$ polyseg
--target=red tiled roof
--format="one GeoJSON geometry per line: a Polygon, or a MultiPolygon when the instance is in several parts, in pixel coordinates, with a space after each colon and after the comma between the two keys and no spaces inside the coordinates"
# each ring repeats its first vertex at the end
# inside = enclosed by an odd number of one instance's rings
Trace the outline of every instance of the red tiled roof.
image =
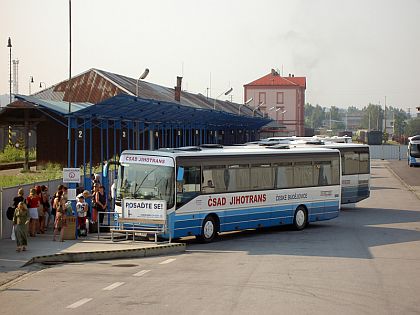
{"type": "Polygon", "coordinates": [[[279,75],[274,75],[270,73],[252,82],[245,85],[244,84],[245,87],[252,86],[300,86],[306,88],[306,77],[282,77],[279,75]]]}

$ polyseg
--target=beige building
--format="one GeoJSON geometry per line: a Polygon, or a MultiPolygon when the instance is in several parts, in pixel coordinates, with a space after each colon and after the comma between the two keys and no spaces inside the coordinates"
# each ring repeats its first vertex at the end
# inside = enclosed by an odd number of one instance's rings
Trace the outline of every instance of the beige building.
{"type": "Polygon", "coordinates": [[[286,128],[282,130],[282,135],[289,135],[304,136],[304,112],[306,81],[306,77],[296,77],[292,75],[285,77],[280,76],[278,72],[273,69],[270,73],[250,83],[244,85],[244,102],[248,102],[249,106],[262,111],[268,117],[278,122],[279,125],[284,125],[286,128]]]}

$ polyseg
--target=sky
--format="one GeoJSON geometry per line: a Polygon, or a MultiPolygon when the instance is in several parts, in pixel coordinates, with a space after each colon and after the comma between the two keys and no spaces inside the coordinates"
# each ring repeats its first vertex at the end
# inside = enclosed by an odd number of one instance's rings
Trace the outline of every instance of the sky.
{"type": "MultiPolygon", "coordinates": [[[[183,77],[183,90],[216,97],[232,87],[231,100],[238,103],[244,102],[244,85],[266,75],[273,67],[285,76],[289,74],[307,77],[306,101],[313,105],[362,108],[370,103],[386,105],[413,111],[420,105],[420,0],[355,0],[351,1],[329,0],[261,0],[257,1],[243,0],[148,0],[72,0],[72,61],[71,74],[76,75],[95,68],[136,78],[147,68],[151,70],[145,81],[169,87],[175,87],[177,75],[183,77]]],[[[40,82],[48,87],[69,77],[69,0],[0,0],[0,95],[9,92],[9,59],[8,36],[12,41],[12,59],[19,59],[19,94],[28,94],[30,85],[32,93],[38,91],[40,82]],[[34,79],[34,84],[29,84],[31,75],[34,79]]]]}

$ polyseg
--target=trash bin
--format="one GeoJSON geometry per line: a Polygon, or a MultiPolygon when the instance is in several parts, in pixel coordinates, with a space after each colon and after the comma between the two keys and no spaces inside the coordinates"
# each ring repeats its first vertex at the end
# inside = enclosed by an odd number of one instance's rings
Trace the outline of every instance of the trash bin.
{"type": "Polygon", "coordinates": [[[66,226],[64,229],[64,234],[63,236],[64,240],[74,240],[76,237],[76,223],[77,217],[75,216],[67,216],[66,219],[66,226]]]}

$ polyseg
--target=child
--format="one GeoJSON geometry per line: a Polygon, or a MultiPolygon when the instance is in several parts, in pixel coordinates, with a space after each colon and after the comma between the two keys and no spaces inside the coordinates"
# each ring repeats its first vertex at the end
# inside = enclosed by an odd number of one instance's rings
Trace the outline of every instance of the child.
{"type": "Polygon", "coordinates": [[[86,222],[86,218],[88,209],[88,205],[85,201],[83,194],[79,194],[77,197],[78,201],[76,205],[76,209],[78,217],[79,236],[85,236],[87,235],[86,222]]]}

